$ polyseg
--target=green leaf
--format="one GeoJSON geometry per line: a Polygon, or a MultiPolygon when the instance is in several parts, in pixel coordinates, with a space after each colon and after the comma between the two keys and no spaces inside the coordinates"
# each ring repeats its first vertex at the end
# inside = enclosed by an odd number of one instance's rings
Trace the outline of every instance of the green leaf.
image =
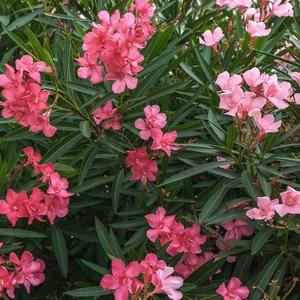
{"type": "Polygon", "coordinates": [[[162,32],[160,33],[158,37],[154,48],[151,54],[149,59],[150,61],[154,59],[159,53],[161,53],[167,44],[172,34],[174,27],[172,24],[171,26],[166,29],[162,32]]]}
{"type": "Polygon", "coordinates": [[[50,227],[51,231],[51,236],[53,248],[55,255],[57,259],[58,265],[63,276],[67,278],[68,268],[68,256],[66,244],[64,237],[60,229],[57,225],[53,225],[50,227]]]}
{"type": "Polygon", "coordinates": [[[25,25],[32,21],[38,14],[42,13],[44,9],[43,8],[39,9],[38,9],[24,16],[18,18],[5,28],[7,28],[8,29],[6,30],[11,32],[18,28],[20,28],[25,25]]]}
{"type": "Polygon", "coordinates": [[[227,135],[227,147],[230,151],[233,150],[234,145],[234,141],[235,141],[237,135],[237,131],[234,125],[234,123],[232,123],[232,124],[229,128],[227,135]]]}
{"type": "Polygon", "coordinates": [[[276,233],[276,230],[269,227],[266,227],[257,233],[252,240],[251,247],[251,255],[253,255],[259,251],[264,245],[268,240],[270,236],[276,233]]]}
{"type": "Polygon", "coordinates": [[[224,211],[220,213],[214,215],[210,218],[207,220],[206,224],[208,225],[215,224],[219,224],[224,221],[228,220],[232,220],[244,217],[245,215],[245,210],[243,209],[235,209],[228,211],[224,211]]]}
{"type": "Polygon", "coordinates": [[[42,238],[47,237],[43,234],[31,231],[20,229],[6,229],[2,228],[4,229],[0,229],[0,235],[6,236],[10,236],[24,238],[42,238]]]}
{"type": "Polygon", "coordinates": [[[146,223],[146,219],[144,218],[140,219],[139,219],[124,221],[116,223],[110,223],[110,226],[114,228],[119,228],[123,229],[137,227],[145,224],[146,223]]]}
{"type": "Polygon", "coordinates": [[[106,230],[102,223],[97,219],[99,218],[95,218],[96,229],[98,237],[102,246],[104,250],[108,255],[122,259],[124,262],[126,261],[124,256],[120,249],[117,249],[116,251],[114,244],[113,245],[113,240],[110,235],[106,230]]]}
{"type": "Polygon", "coordinates": [[[39,60],[39,61],[43,61],[45,62],[47,61],[47,57],[46,56],[45,51],[38,40],[33,32],[28,28],[27,29],[27,33],[29,41],[31,46],[35,52],[36,56],[39,60]]]}
{"type": "Polygon", "coordinates": [[[275,145],[277,140],[279,139],[280,135],[280,133],[278,132],[274,133],[269,133],[266,137],[263,144],[263,154],[267,153],[268,151],[272,149],[273,145],[275,145]]]}
{"type": "Polygon", "coordinates": [[[242,182],[248,193],[256,202],[258,197],[262,196],[260,190],[255,186],[255,182],[256,183],[254,179],[247,171],[243,171],[241,175],[242,182]]]}
{"type": "Polygon", "coordinates": [[[145,240],[143,239],[147,240],[146,233],[149,228],[148,224],[145,224],[135,232],[125,244],[125,246],[129,246],[132,245],[138,241],[142,239],[145,240]]]}
{"type": "Polygon", "coordinates": [[[219,167],[226,164],[231,163],[230,161],[225,161],[227,162],[212,162],[195,167],[191,168],[190,168],[175,175],[174,175],[166,180],[161,184],[160,183],[159,187],[164,185],[179,181],[193,176],[219,167]]]}
{"type": "Polygon", "coordinates": [[[84,263],[84,264],[98,273],[103,275],[111,273],[110,272],[109,270],[95,264],[81,259],[80,261],[84,263]]]}
{"type": "Polygon", "coordinates": [[[86,138],[90,138],[91,136],[91,130],[89,125],[89,121],[85,120],[86,121],[82,121],[79,123],[79,127],[80,131],[84,137],[85,136],[86,138]]]}
{"type": "Polygon", "coordinates": [[[104,291],[103,288],[99,286],[94,286],[96,287],[90,287],[77,289],[66,292],[63,293],[66,295],[77,297],[90,297],[95,296],[93,297],[107,295],[111,294],[111,292],[104,291]]]}
{"type": "Polygon", "coordinates": [[[99,177],[91,179],[84,181],[81,185],[73,186],[69,189],[69,191],[75,193],[73,194],[78,194],[92,189],[98,186],[103,185],[106,183],[113,181],[114,177],[115,176],[109,176],[105,177],[99,177]]]}
{"type": "Polygon", "coordinates": [[[117,213],[118,206],[119,204],[120,192],[122,187],[122,183],[124,176],[124,169],[120,169],[122,170],[118,171],[113,182],[112,187],[112,206],[114,213],[117,213]]]}
{"type": "MultiPolygon", "coordinates": [[[[254,286],[258,286],[263,290],[265,290],[267,286],[274,274],[280,263],[282,259],[282,253],[280,253],[269,260],[269,261],[262,270],[260,270],[259,274],[253,285],[254,286]]],[[[256,289],[252,291],[250,295],[249,300],[257,300],[261,299],[262,295],[262,293],[257,289],[256,289]]]]}
{"type": "Polygon", "coordinates": [[[0,138],[0,141],[13,141],[25,139],[29,139],[33,136],[38,134],[37,133],[30,131],[29,131],[28,127],[21,127],[7,134],[0,138]]]}
{"type": "Polygon", "coordinates": [[[226,257],[215,262],[212,260],[207,261],[206,263],[201,266],[188,277],[185,279],[185,283],[190,283],[194,284],[198,286],[206,281],[212,276],[222,267],[226,260],[226,257]]]}
{"type": "Polygon", "coordinates": [[[51,162],[53,163],[65,153],[72,148],[75,144],[81,140],[82,140],[82,135],[78,132],[73,132],[62,139],[46,153],[43,157],[41,161],[41,163],[51,162]]]}
{"type": "Polygon", "coordinates": [[[98,154],[99,150],[98,148],[91,148],[89,152],[88,152],[81,165],[80,174],[79,172],[78,181],[78,185],[81,186],[86,176],[90,170],[91,166],[92,166],[97,154],[98,154]]]}

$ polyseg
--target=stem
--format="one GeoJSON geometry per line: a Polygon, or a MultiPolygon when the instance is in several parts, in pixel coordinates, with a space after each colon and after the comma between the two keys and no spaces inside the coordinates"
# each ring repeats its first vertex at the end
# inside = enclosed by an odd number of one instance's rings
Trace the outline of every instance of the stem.
{"type": "Polygon", "coordinates": [[[296,276],[295,278],[294,276],[292,284],[290,288],[285,294],[282,299],[283,300],[287,299],[287,298],[293,290],[296,284],[299,280],[296,276]]]}

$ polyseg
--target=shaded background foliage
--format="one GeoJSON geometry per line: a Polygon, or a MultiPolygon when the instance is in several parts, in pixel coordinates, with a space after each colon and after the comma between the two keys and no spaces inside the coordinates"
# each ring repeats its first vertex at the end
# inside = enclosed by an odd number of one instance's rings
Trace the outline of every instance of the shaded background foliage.
{"type": "MultiPolygon", "coordinates": [[[[213,233],[222,221],[244,217],[246,209],[233,207],[242,200],[250,205],[259,196],[267,195],[273,198],[288,185],[296,189],[300,188],[299,128],[300,110],[295,104],[276,115],[285,122],[280,132],[269,134],[262,144],[259,160],[245,145],[239,145],[232,118],[223,114],[218,108],[219,100],[215,80],[218,74],[226,70],[232,75],[259,65],[261,72],[276,73],[281,80],[288,80],[286,69],[278,70],[273,59],[282,60],[281,55],[288,51],[297,61],[291,64],[294,69],[299,68],[299,53],[288,49],[275,53],[288,40],[299,50],[300,44],[288,34],[287,30],[299,39],[299,2],[295,1],[295,18],[274,18],[268,26],[273,29],[269,36],[260,38],[249,48],[250,38],[242,26],[240,14],[225,9],[216,11],[215,1],[154,1],[157,31],[142,53],[145,58],[137,89],[114,95],[108,82],[94,86],[77,77],[74,59],[82,56],[82,38],[90,29],[100,10],[125,12],[130,1],[70,1],[70,5],[60,5],[60,1],[5,1],[0,2],[0,72],[5,72],[4,63],[12,65],[22,54],[29,54],[55,68],[57,77],[42,75],[43,87],[53,92],[50,98],[54,101],[56,90],[62,97],[58,97],[59,108],[52,111],[51,123],[59,129],[53,138],[47,138],[40,133],[34,133],[18,125],[11,119],[0,119],[0,198],[4,199],[7,188],[7,177],[24,158],[22,148],[30,146],[43,155],[43,163],[52,161],[60,174],[69,180],[72,196],[67,217],[57,220],[52,227],[48,222],[29,225],[21,219],[16,227],[31,232],[31,237],[17,230],[6,231],[11,228],[5,216],[1,215],[0,239],[11,246],[0,248],[0,253],[24,248],[46,262],[46,282],[32,290],[31,296],[21,289],[16,299],[62,299],[64,292],[82,287],[98,286],[101,276],[109,272],[111,255],[130,260],[141,260],[147,252],[158,252],[161,258],[168,258],[158,243],[150,243],[145,235],[148,228],[144,215],[151,213],[159,206],[165,206],[168,215],[176,214],[179,220],[188,224],[193,221],[201,224],[204,231],[213,233]],[[136,119],[143,116],[143,108],[149,104],[158,104],[168,117],[167,130],[178,130],[178,142],[183,148],[169,158],[165,155],[158,159],[159,172],[156,183],[149,182],[145,188],[138,182],[130,182],[131,174],[125,163],[125,151],[139,148],[148,143],[142,142],[133,124],[136,119]],[[91,112],[111,99],[124,115],[122,132],[108,131],[95,135],[91,112]],[[229,20],[233,20],[234,32],[222,46],[223,54],[219,59],[209,47],[199,46],[198,37],[207,29],[220,26],[226,34],[229,20]],[[220,169],[221,163],[215,161],[218,154],[235,164],[230,170],[220,169]],[[51,15],[52,7],[58,9],[51,15]],[[86,19],[78,18],[80,12],[86,19]],[[63,96],[72,106],[65,102],[63,96]]],[[[277,280],[277,285],[282,286],[282,293],[289,289],[292,277],[299,275],[300,268],[299,245],[299,230],[289,237],[288,248],[284,248],[284,230],[268,233],[269,228],[247,220],[263,238],[259,240],[255,237],[236,242],[237,246],[225,253],[239,256],[237,264],[228,264],[221,260],[214,268],[209,264],[203,266],[187,281],[198,286],[184,294],[188,297],[207,297],[215,295],[215,289],[230,276],[236,276],[249,287],[259,285],[272,298],[275,291],[267,284],[272,280],[277,280]],[[222,272],[214,277],[213,282],[208,280],[222,265],[222,272]]],[[[17,191],[31,188],[35,181],[27,169],[16,177],[11,187],[17,191]]],[[[101,288],[95,288],[85,297],[101,295],[101,288]]],[[[288,299],[299,299],[298,284],[288,299]]],[[[261,299],[261,293],[254,289],[249,299],[261,299]]],[[[64,299],[80,296],[80,291],[65,294],[64,299]]],[[[210,240],[205,247],[214,249],[214,240],[210,240]]],[[[299,224],[299,215],[292,222],[299,224]]],[[[106,300],[114,297],[106,295],[106,300]]]]}

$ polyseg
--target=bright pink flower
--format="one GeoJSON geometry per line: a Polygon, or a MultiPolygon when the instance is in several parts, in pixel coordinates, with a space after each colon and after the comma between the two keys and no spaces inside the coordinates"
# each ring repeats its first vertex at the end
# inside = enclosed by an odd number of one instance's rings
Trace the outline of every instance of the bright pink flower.
{"type": "Polygon", "coordinates": [[[286,191],[279,194],[282,200],[282,204],[276,204],[275,207],[275,211],[282,217],[288,213],[293,214],[300,214],[300,192],[295,190],[289,186],[288,186],[286,191]]]}
{"type": "Polygon", "coordinates": [[[163,207],[159,207],[157,210],[155,216],[154,214],[150,214],[146,215],[145,216],[150,227],[154,229],[147,230],[147,237],[153,242],[155,242],[158,237],[159,236],[165,234],[170,233],[170,227],[175,219],[175,215],[165,217],[166,211],[163,207]]]}
{"type": "Polygon", "coordinates": [[[122,126],[119,121],[122,117],[123,115],[122,113],[118,113],[116,108],[113,108],[112,100],[108,100],[103,106],[104,107],[100,107],[93,111],[93,115],[95,123],[98,125],[101,123],[102,127],[106,129],[112,128],[114,130],[119,130],[123,127],[122,126]]]}
{"type": "Polygon", "coordinates": [[[27,72],[28,72],[29,77],[30,77],[39,83],[41,82],[40,76],[40,72],[52,72],[52,68],[46,65],[46,63],[42,61],[34,63],[33,58],[29,55],[25,55],[20,58],[16,60],[16,69],[18,70],[22,70],[22,69],[27,72]]]}
{"type": "Polygon", "coordinates": [[[43,260],[39,259],[34,260],[34,258],[30,252],[25,251],[22,255],[20,260],[14,252],[10,253],[9,261],[17,265],[15,269],[17,273],[14,277],[12,281],[13,284],[24,284],[28,294],[30,292],[30,285],[36,286],[40,284],[45,280],[45,276],[43,272],[45,269],[45,264],[43,260]]]}
{"type": "Polygon", "coordinates": [[[204,40],[201,38],[199,38],[200,45],[201,44],[208,46],[212,46],[214,48],[216,48],[217,43],[222,39],[224,35],[221,28],[219,27],[217,27],[213,32],[209,30],[207,30],[202,34],[204,38],[204,40]]]}
{"type": "Polygon", "coordinates": [[[60,178],[60,174],[56,172],[55,172],[50,175],[50,184],[47,190],[47,193],[56,195],[60,200],[63,204],[65,198],[69,197],[73,195],[73,193],[69,192],[66,190],[68,187],[68,180],[65,178],[60,178]]]}
{"type": "Polygon", "coordinates": [[[251,236],[254,232],[254,230],[252,226],[247,223],[242,219],[238,219],[234,221],[232,220],[225,221],[221,223],[222,225],[227,231],[224,237],[224,240],[241,240],[241,239],[243,235],[247,236],[251,236]]]}
{"type": "Polygon", "coordinates": [[[231,91],[231,92],[238,86],[239,88],[242,82],[242,77],[239,75],[233,74],[235,75],[230,76],[228,72],[226,71],[218,75],[216,82],[217,85],[224,91],[231,91]]]}
{"type": "Polygon", "coordinates": [[[29,199],[24,201],[24,204],[29,214],[29,218],[28,222],[29,226],[33,222],[34,218],[35,218],[41,222],[43,222],[46,220],[43,220],[42,216],[47,214],[47,207],[42,201],[44,198],[44,194],[41,190],[37,188],[33,188],[32,193],[32,194],[29,199]]]}
{"type": "MultiPolygon", "coordinates": [[[[112,260],[112,275],[108,274],[104,275],[100,282],[100,286],[104,289],[109,290],[115,290],[115,300],[123,300],[128,299],[129,293],[133,292],[132,291],[132,283],[134,279],[140,275],[140,267],[137,261],[131,262],[126,268],[123,261],[117,257],[112,260]]],[[[135,284],[141,287],[144,285],[140,281],[136,279],[135,284]]]]}
{"type": "Polygon", "coordinates": [[[256,114],[254,117],[254,119],[259,130],[259,140],[261,141],[266,133],[273,132],[278,132],[281,125],[281,121],[274,122],[275,119],[273,115],[269,114],[262,117],[261,118],[261,114],[256,114]]]}
{"type": "Polygon", "coordinates": [[[156,274],[157,275],[153,277],[152,283],[156,286],[153,292],[153,294],[158,293],[162,293],[162,292],[166,293],[169,298],[174,300],[178,300],[182,299],[183,296],[181,292],[177,291],[176,289],[180,288],[183,284],[183,279],[179,277],[175,276],[170,276],[174,271],[173,267],[169,267],[165,266],[163,270],[157,270],[156,274]]]}
{"type": "Polygon", "coordinates": [[[47,211],[46,213],[51,225],[53,225],[56,217],[64,217],[67,215],[68,211],[69,198],[63,198],[63,201],[60,200],[57,196],[53,195],[49,195],[45,194],[44,196],[45,204],[46,208],[47,206],[47,211]]]}
{"type": "Polygon", "coordinates": [[[247,26],[246,25],[246,30],[250,35],[252,39],[256,39],[256,38],[269,35],[269,34],[271,31],[271,29],[265,29],[265,23],[261,22],[256,22],[249,20],[247,26]]]}
{"type": "Polygon", "coordinates": [[[238,300],[247,299],[249,295],[249,289],[245,286],[241,286],[241,282],[238,278],[234,277],[232,277],[229,282],[227,288],[224,282],[216,291],[219,295],[223,296],[223,300],[238,300]]]}
{"type": "Polygon", "coordinates": [[[155,181],[156,179],[155,173],[159,172],[158,171],[157,163],[151,159],[148,155],[146,151],[146,147],[144,146],[137,150],[127,151],[126,152],[128,155],[126,162],[129,166],[132,166],[131,171],[133,175],[130,181],[140,180],[145,187],[146,184],[148,179],[150,181],[155,181]]]}
{"type": "Polygon", "coordinates": [[[250,219],[265,220],[270,220],[274,217],[275,213],[275,205],[279,203],[278,199],[270,200],[270,198],[266,196],[264,197],[258,197],[257,200],[258,208],[254,208],[247,211],[246,214],[250,219]]]}
{"type": "MultiPolygon", "coordinates": [[[[0,266],[0,292],[4,291],[5,289],[6,294],[11,298],[15,298],[14,291],[14,287],[12,283],[12,280],[14,273],[9,273],[5,267],[0,266]]],[[[0,293],[0,298],[2,295],[2,293],[0,293]]]]}
{"type": "Polygon", "coordinates": [[[6,201],[2,200],[0,200],[0,214],[6,214],[7,217],[11,223],[14,228],[16,224],[16,223],[19,218],[25,217],[29,217],[29,214],[24,204],[25,201],[29,201],[25,190],[22,190],[19,194],[10,189],[8,189],[6,197],[6,201]]]}
{"type": "Polygon", "coordinates": [[[152,275],[152,274],[156,272],[157,270],[162,269],[166,266],[167,266],[165,262],[162,260],[158,260],[156,255],[152,253],[148,253],[145,257],[145,259],[141,261],[140,266],[141,273],[145,273],[147,272],[152,275]]]}
{"type": "Polygon", "coordinates": [[[42,165],[38,165],[38,169],[41,171],[42,175],[42,183],[44,183],[48,181],[50,181],[50,176],[53,172],[54,173],[55,168],[53,164],[49,162],[46,162],[48,163],[42,165]]]}
{"type": "Polygon", "coordinates": [[[162,128],[166,126],[166,114],[163,113],[159,113],[160,109],[161,108],[157,105],[152,105],[154,106],[146,106],[144,109],[145,114],[146,118],[146,121],[140,118],[136,120],[134,124],[137,129],[141,129],[140,135],[141,139],[146,140],[148,140],[151,135],[152,129],[155,128],[162,128]]]}
{"type": "Polygon", "coordinates": [[[206,240],[206,236],[201,236],[200,233],[200,225],[196,224],[193,224],[192,227],[186,228],[183,233],[180,237],[180,240],[179,238],[181,244],[176,250],[178,253],[183,252],[188,253],[198,254],[202,252],[200,245],[204,244],[206,240]]]}
{"type": "Polygon", "coordinates": [[[175,151],[180,149],[180,147],[175,145],[175,140],[177,136],[177,132],[176,131],[168,132],[164,134],[163,133],[160,128],[153,128],[151,132],[151,136],[154,140],[152,145],[150,149],[152,150],[156,150],[160,149],[163,150],[169,157],[171,154],[171,150],[175,151]]]}
{"type": "Polygon", "coordinates": [[[148,0],[135,0],[135,4],[131,4],[130,9],[131,13],[135,7],[136,11],[136,21],[139,22],[148,23],[150,22],[150,18],[153,16],[154,12],[153,5],[149,3],[148,4],[148,0]]]}
{"type": "Polygon", "coordinates": [[[38,167],[39,165],[39,163],[42,157],[40,153],[36,152],[33,151],[35,150],[31,147],[25,147],[27,148],[23,148],[23,152],[27,155],[28,163],[25,165],[30,164],[32,164],[34,169],[34,174],[37,175],[40,171],[38,167]]]}

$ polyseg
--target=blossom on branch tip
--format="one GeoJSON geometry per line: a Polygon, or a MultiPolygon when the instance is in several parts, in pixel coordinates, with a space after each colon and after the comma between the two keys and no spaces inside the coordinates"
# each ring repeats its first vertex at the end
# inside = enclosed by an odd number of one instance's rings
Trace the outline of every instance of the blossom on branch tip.
{"type": "Polygon", "coordinates": [[[211,30],[207,30],[202,34],[204,38],[204,40],[201,38],[199,38],[199,42],[204,45],[213,47],[215,49],[217,44],[224,36],[224,35],[221,28],[219,27],[218,27],[212,32],[211,30]]]}
{"type": "Polygon", "coordinates": [[[223,300],[238,300],[247,299],[249,295],[250,291],[249,290],[246,286],[241,286],[241,281],[237,278],[232,276],[226,288],[226,286],[224,282],[221,286],[220,285],[216,291],[219,295],[223,296],[223,300]]]}
{"type": "Polygon", "coordinates": [[[270,200],[270,198],[266,196],[264,197],[258,197],[257,200],[258,208],[254,208],[247,211],[246,214],[250,219],[263,220],[270,220],[274,217],[275,213],[275,205],[279,203],[278,199],[270,200]]]}

